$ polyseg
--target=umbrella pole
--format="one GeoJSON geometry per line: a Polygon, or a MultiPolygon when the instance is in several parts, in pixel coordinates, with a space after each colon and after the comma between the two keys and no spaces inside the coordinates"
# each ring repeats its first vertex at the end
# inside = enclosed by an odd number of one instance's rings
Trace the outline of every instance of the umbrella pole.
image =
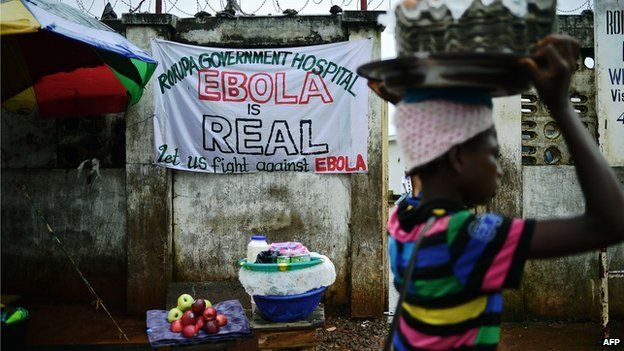
{"type": "Polygon", "coordinates": [[[91,294],[95,297],[96,309],[101,305],[105,312],[112,321],[120,333],[122,334],[126,341],[130,340],[112,316],[102,300],[80,270],[75,262],[63,245],[60,239],[47,221],[35,206],[29,193],[25,190],[25,186],[19,186],[15,184],[16,189],[25,197],[33,210],[46,227],[51,236],[58,244],[65,256],[66,256],[81,279],[85,284],[91,294]]]}

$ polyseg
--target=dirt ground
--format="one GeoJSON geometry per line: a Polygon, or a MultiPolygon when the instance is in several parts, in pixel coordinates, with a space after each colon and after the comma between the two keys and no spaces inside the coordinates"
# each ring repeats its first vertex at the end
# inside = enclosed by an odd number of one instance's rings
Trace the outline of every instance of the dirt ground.
{"type": "Polygon", "coordinates": [[[317,329],[317,336],[318,340],[317,351],[336,350],[336,351],[349,350],[357,351],[372,350],[381,350],[385,341],[385,338],[389,329],[389,324],[384,320],[351,319],[341,318],[332,318],[326,320],[326,327],[317,329]]]}
{"type": "Polygon", "coordinates": [[[603,340],[601,336],[600,327],[599,323],[549,323],[537,323],[517,324],[503,324],[501,332],[501,340],[499,351],[559,351],[568,350],[591,351],[596,350],[600,351],[619,350],[624,350],[624,323],[612,324],[610,328],[610,336],[613,338],[619,338],[621,342],[618,346],[602,346],[603,340]]]}
{"type": "MultiPolygon", "coordinates": [[[[130,338],[130,343],[123,342],[103,311],[96,312],[89,304],[32,304],[26,305],[33,314],[28,331],[27,343],[34,350],[124,350],[150,350],[145,331],[145,316],[128,316],[114,313],[121,326],[130,338]],[[82,348],[81,345],[89,345],[89,348],[82,348]]],[[[618,347],[601,347],[600,328],[598,323],[528,323],[526,324],[503,324],[499,351],[599,351],[624,350],[624,323],[611,325],[611,336],[622,341],[618,347]]],[[[389,327],[387,320],[374,320],[327,317],[325,327],[317,330],[318,345],[317,350],[356,351],[366,351],[381,350],[389,327]]],[[[241,344],[227,350],[257,350],[257,340],[251,339],[241,340],[241,344]]]]}
{"type": "MultiPolygon", "coordinates": [[[[506,323],[502,327],[499,351],[594,351],[624,350],[624,324],[615,324],[611,326],[611,337],[620,337],[621,345],[608,347],[601,345],[600,328],[597,323],[539,323],[517,324],[506,323]]],[[[387,322],[379,320],[373,320],[334,318],[327,320],[325,328],[319,328],[317,332],[318,342],[317,350],[322,351],[330,350],[345,351],[382,350],[389,327],[387,322]]]]}

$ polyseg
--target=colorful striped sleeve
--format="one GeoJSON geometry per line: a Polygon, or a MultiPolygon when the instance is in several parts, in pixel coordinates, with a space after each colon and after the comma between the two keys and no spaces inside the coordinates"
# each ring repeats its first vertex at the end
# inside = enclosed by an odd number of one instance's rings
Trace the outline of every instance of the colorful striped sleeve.
{"type": "Polygon", "coordinates": [[[508,219],[492,213],[486,213],[475,216],[464,216],[460,222],[449,227],[449,241],[453,264],[453,270],[458,280],[469,290],[478,290],[484,292],[496,292],[503,288],[518,288],[526,259],[533,231],[534,221],[519,219],[508,219]]]}
{"type": "MultiPolygon", "coordinates": [[[[519,237],[515,245],[509,249],[511,257],[510,260],[509,267],[506,272],[502,287],[507,288],[517,288],[519,287],[526,260],[527,260],[531,241],[534,230],[535,220],[514,219],[512,222],[512,230],[515,223],[518,227],[518,235],[519,237]]],[[[486,280],[488,277],[486,274],[486,280]]]]}

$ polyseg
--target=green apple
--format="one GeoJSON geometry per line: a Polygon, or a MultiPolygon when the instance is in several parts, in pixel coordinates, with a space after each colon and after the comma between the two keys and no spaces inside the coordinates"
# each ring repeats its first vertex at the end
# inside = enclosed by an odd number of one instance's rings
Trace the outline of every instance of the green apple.
{"type": "Polygon", "coordinates": [[[179,308],[175,307],[176,308],[172,308],[168,313],[168,317],[167,318],[168,322],[172,323],[172,322],[181,318],[183,314],[183,313],[179,308]]]}
{"type": "Polygon", "coordinates": [[[206,299],[204,299],[205,303],[205,308],[212,307],[212,305],[210,301],[206,299]]]}
{"type": "Polygon", "coordinates": [[[177,301],[178,306],[177,304],[178,309],[184,312],[190,309],[194,301],[193,297],[191,295],[187,294],[183,294],[181,295],[180,295],[177,301]]]}

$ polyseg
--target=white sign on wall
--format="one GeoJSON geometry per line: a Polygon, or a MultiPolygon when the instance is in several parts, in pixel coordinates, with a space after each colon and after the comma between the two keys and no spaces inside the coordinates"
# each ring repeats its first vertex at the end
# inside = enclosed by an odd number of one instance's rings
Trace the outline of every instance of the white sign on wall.
{"type": "Polygon", "coordinates": [[[200,47],[160,40],[152,40],[152,54],[159,63],[154,75],[154,103],[155,163],[166,167],[189,171],[219,173],[242,173],[288,171],[326,173],[367,173],[368,107],[368,89],[365,81],[355,73],[358,66],[370,61],[372,52],[372,40],[364,40],[305,47],[270,49],[235,49],[200,47]]]}
{"type": "Polygon", "coordinates": [[[599,129],[599,142],[603,153],[611,166],[624,166],[624,0],[601,0],[594,2],[595,9],[594,26],[596,85],[597,112],[599,129]]]}

